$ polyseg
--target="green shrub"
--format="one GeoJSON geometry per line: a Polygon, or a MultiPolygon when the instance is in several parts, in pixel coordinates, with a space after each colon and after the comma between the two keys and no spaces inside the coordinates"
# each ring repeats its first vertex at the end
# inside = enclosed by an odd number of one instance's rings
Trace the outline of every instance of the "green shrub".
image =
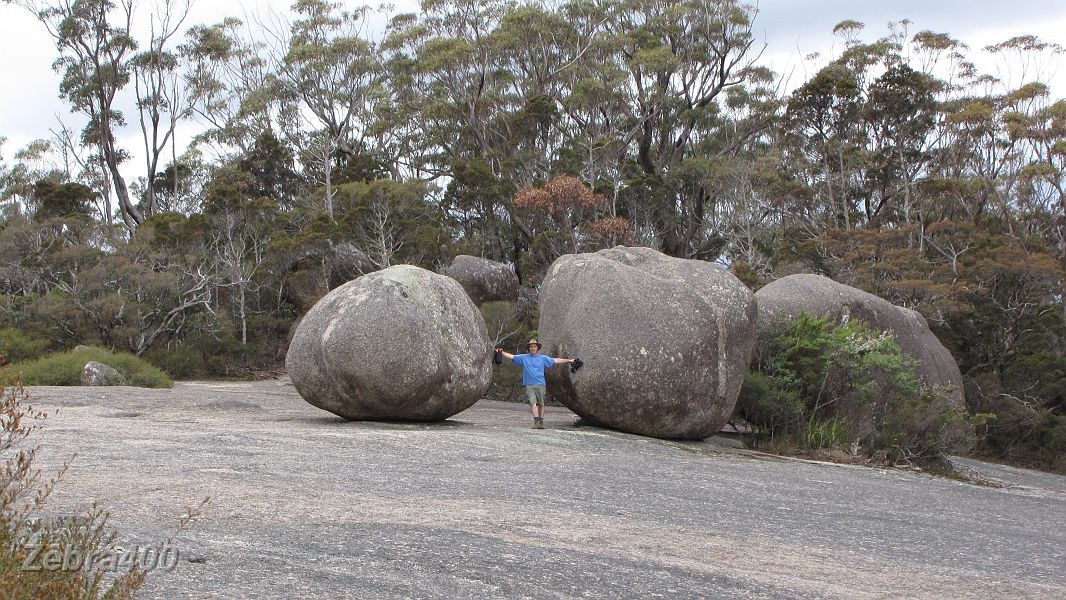
{"type": "Polygon", "coordinates": [[[293,323],[293,316],[255,315],[248,318],[248,344],[241,343],[239,323],[225,316],[195,315],[188,320],[184,329],[185,334],[179,342],[155,346],[144,353],[143,358],[164,371],[174,379],[252,378],[263,370],[278,367],[284,360],[287,344],[287,336],[293,323]]]}
{"type": "Polygon", "coordinates": [[[757,291],[767,283],[766,279],[760,274],[757,268],[749,263],[741,261],[736,261],[730,267],[730,272],[749,288],[753,291],[757,291]]]}
{"type": "Polygon", "coordinates": [[[988,415],[982,414],[971,416],[964,410],[952,406],[947,392],[928,386],[923,386],[918,396],[899,398],[885,411],[872,446],[890,450],[896,459],[906,461],[938,458],[944,454],[971,448],[976,441],[975,426],[986,423],[988,415]]]}
{"type": "Polygon", "coordinates": [[[743,417],[750,422],[759,426],[772,436],[776,432],[789,431],[802,421],[806,408],[806,402],[800,393],[798,385],[787,372],[780,372],[772,375],[759,371],[750,371],[745,377],[738,401],[738,407],[743,417]]]}
{"type": "Polygon", "coordinates": [[[35,360],[16,363],[6,368],[0,383],[10,384],[18,374],[25,385],[43,385],[74,386],[81,385],[81,374],[87,361],[95,361],[108,365],[120,372],[125,378],[128,385],[143,387],[162,388],[173,386],[173,382],[164,372],[132,354],[124,353],[114,353],[105,349],[94,347],[82,347],[81,349],[51,354],[35,360]]]}
{"type": "Polygon", "coordinates": [[[525,397],[520,384],[521,372],[519,368],[506,362],[501,365],[494,365],[492,382],[485,394],[485,399],[504,401],[524,401],[525,397]]]}
{"type": "Polygon", "coordinates": [[[35,359],[44,354],[48,346],[48,341],[29,337],[17,329],[9,327],[0,329],[0,349],[6,362],[11,363],[35,359]]]}
{"type": "Polygon", "coordinates": [[[830,418],[823,421],[809,421],[803,430],[801,440],[807,448],[818,449],[825,449],[838,448],[850,442],[850,435],[846,424],[842,419],[830,418]]]}
{"type": "Polygon", "coordinates": [[[858,320],[836,325],[804,313],[790,322],[779,338],[764,341],[764,348],[745,379],[738,403],[738,414],[770,438],[790,437],[803,448],[814,449],[862,446],[866,451],[886,450],[897,460],[909,461],[929,459],[972,445],[974,419],[951,406],[947,393],[923,384],[916,372],[917,361],[902,352],[892,335],[874,331],[858,320]]]}
{"type": "Polygon", "coordinates": [[[210,369],[200,349],[195,347],[191,344],[184,344],[172,348],[160,347],[149,350],[144,356],[145,360],[161,369],[170,377],[177,380],[198,378],[208,374],[210,369]]]}
{"type": "Polygon", "coordinates": [[[981,455],[999,460],[1066,473],[1066,417],[1047,408],[1025,403],[1007,394],[998,394],[980,401],[980,409],[988,412],[992,416],[981,429],[982,435],[976,451],[981,455]]]}
{"type": "MultiPolygon", "coordinates": [[[[528,304],[521,302],[494,301],[482,304],[479,309],[486,323],[490,337],[496,347],[501,347],[512,353],[521,353],[526,351],[524,344],[537,333],[530,326],[533,311],[528,304]]],[[[487,399],[525,402],[525,397],[520,384],[522,370],[505,360],[502,365],[494,366],[492,383],[486,394],[487,399]]]]}

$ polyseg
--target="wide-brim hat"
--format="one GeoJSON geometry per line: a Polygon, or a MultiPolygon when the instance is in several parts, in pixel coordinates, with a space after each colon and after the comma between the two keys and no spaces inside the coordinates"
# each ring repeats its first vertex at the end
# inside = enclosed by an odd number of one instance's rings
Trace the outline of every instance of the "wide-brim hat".
{"type": "Polygon", "coordinates": [[[532,345],[536,345],[538,349],[538,351],[541,347],[541,343],[535,338],[533,338],[527,343],[527,347],[532,345]]]}

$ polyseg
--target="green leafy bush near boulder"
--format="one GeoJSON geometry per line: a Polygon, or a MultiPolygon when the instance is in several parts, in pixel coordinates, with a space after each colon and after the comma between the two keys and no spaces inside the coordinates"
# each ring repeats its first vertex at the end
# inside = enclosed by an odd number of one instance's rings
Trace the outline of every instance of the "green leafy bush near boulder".
{"type": "Polygon", "coordinates": [[[916,360],[902,353],[893,336],[872,330],[861,322],[853,321],[839,325],[805,314],[790,323],[785,333],[764,346],[769,349],[756,358],[751,372],[746,377],[738,403],[738,415],[754,426],[759,439],[786,440],[805,449],[845,449],[855,453],[861,449],[870,455],[881,450],[896,461],[919,461],[935,459],[947,452],[957,452],[972,446],[974,425],[981,420],[951,406],[947,393],[924,384],[916,374],[916,360]]]}
{"type": "Polygon", "coordinates": [[[1051,409],[1033,405],[1008,394],[996,396],[989,395],[981,399],[981,408],[996,416],[980,428],[981,441],[975,451],[980,456],[996,460],[1006,460],[1014,464],[1066,473],[1066,416],[1056,413],[1051,409]]]}
{"type": "Polygon", "coordinates": [[[131,386],[158,388],[167,388],[172,386],[173,382],[164,372],[132,354],[112,352],[98,347],[84,346],[77,349],[48,355],[35,360],[19,362],[6,367],[0,377],[0,384],[10,384],[20,373],[22,382],[26,385],[41,385],[74,386],[81,385],[81,374],[86,362],[95,361],[108,365],[120,372],[131,386]]]}
{"type": "MultiPolygon", "coordinates": [[[[178,380],[193,379],[201,377],[216,375],[213,363],[205,357],[201,349],[191,344],[184,344],[171,348],[163,347],[151,349],[144,354],[144,358],[162,370],[170,377],[178,380]]],[[[213,361],[218,364],[223,361],[213,361]]]]}

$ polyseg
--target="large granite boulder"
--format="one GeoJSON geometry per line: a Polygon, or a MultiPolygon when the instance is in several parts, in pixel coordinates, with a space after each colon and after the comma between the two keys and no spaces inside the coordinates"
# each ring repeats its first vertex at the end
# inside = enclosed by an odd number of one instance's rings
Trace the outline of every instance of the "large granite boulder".
{"type": "Polygon", "coordinates": [[[400,265],[360,277],[331,291],[312,307],[298,324],[286,357],[287,370],[296,389],[307,402],[349,419],[443,420],[469,407],[482,397],[491,382],[491,345],[483,318],[456,280],[413,266],[400,265]]]}
{"type": "Polygon", "coordinates": [[[81,385],[86,386],[123,386],[127,383],[123,375],[118,371],[108,365],[95,361],[88,361],[83,368],[81,375],[81,385]]]}
{"type": "Polygon", "coordinates": [[[590,254],[565,255],[554,262],[542,283],[539,337],[547,355],[582,358],[585,366],[573,374],[561,366],[547,370],[549,392],[587,422],[629,432],[662,438],[701,439],[718,432],[732,414],[754,346],[756,311],[753,293],[723,267],[708,262],[672,258],[648,248],[619,247],[590,254]]]}
{"type": "Polygon", "coordinates": [[[286,335],[286,349],[290,347],[297,331],[305,315],[301,314],[302,315],[298,315],[291,325],[286,335]]]}
{"type": "Polygon", "coordinates": [[[492,301],[514,301],[518,299],[520,284],[517,276],[513,270],[505,264],[478,257],[466,255],[457,255],[449,266],[441,270],[441,274],[451,277],[459,282],[474,303],[478,305],[492,301]]]}
{"type": "Polygon", "coordinates": [[[323,263],[326,268],[328,284],[330,291],[349,281],[376,270],[375,265],[368,255],[353,244],[344,242],[331,245],[328,252],[323,256],[323,263]]]}
{"type": "Polygon", "coordinates": [[[756,295],[758,307],[758,328],[760,345],[786,331],[789,321],[804,312],[837,323],[856,318],[877,331],[886,331],[894,335],[901,350],[918,361],[918,374],[926,384],[938,386],[948,391],[953,408],[965,409],[965,398],[961,374],[958,365],[950,352],[931,331],[924,317],[915,311],[894,305],[880,297],[834,281],[824,276],[811,274],[796,274],[779,279],[761,288],[756,295]]]}
{"type": "Polygon", "coordinates": [[[307,311],[321,298],[331,290],[360,276],[375,271],[375,265],[364,252],[350,243],[331,243],[327,242],[307,249],[299,258],[294,260],[285,276],[283,291],[285,299],[297,306],[301,311],[307,311]]]}

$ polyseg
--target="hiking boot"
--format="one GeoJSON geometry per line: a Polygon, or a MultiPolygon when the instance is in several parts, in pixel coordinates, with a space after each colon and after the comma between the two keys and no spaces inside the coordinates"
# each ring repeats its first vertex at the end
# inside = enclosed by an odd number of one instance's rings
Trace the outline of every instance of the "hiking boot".
{"type": "Polygon", "coordinates": [[[543,419],[539,418],[534,418],[533,429],[543,429],[543,419]]]}

